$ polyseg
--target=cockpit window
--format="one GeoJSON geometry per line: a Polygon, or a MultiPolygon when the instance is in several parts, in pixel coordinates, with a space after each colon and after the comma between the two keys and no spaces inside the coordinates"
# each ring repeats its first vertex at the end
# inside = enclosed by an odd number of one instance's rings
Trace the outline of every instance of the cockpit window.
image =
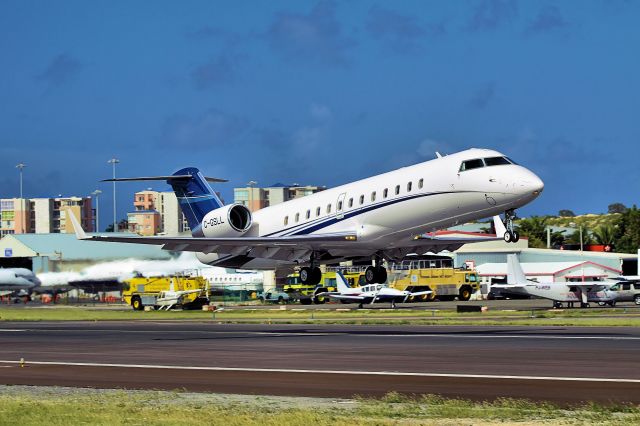
{"type": "Polygon", "coordinates": [[[507,165],[511,164],[511,162],[505,157],[490,157],[484,159],[486,166],[507,165]]]}
{"type": "Polygon", "coordinates": [[[484,163],[482,159],[475,159],[471,160],[467,160],[463,162],[462,163],[460,167],[460,171],[464,171],[474,169],[480,168],[484,167],[484,163]]]}

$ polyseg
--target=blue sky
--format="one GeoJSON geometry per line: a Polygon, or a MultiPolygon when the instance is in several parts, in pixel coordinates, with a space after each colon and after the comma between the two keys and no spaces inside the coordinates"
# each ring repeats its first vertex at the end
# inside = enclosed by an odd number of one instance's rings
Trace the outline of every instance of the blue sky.
{"type": "MultiPolygon", "coordinates": [[[[444,154],[475,146],[498,149],[539,174],[547,185],[542,197],[519,212],[524,215],[557,213],[562,208],[580,213],[603,212],[613,201],[631,205],[639,202],[640,106],[640,2],[619,0],[569,1],[462,0],[458,1],[188,1],[184,2],[4,1],[0,10],[0,197],[18,196],[18,161],[28,165],[24,172],[25,196],[86,195],[98,187],[106,193],[100,208],[110,209],[110,186],[97,181],[111,176],[109,157],[120,158],[118,176],[166,174],[189,164],[200,168],[208,175],[227,178],[232,182],[217,187],[230,202],[233,188],[254,179],[262,186],[278,182],[332,186],[432,158],[436,149],[444,154]]],[[[142,184],[120,184],[118,197],[119,217],[132,208],[132,192],[146,187],[142,184]]]]}

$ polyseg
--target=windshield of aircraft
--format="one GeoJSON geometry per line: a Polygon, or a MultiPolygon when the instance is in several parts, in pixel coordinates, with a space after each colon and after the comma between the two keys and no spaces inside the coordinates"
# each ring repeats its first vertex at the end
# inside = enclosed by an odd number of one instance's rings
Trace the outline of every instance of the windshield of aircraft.
{"type": "Polygon", "coordinates": [[[488,157],[483,159],[475,159],[463,161],[460,167],[460,171],[464,171],[469,170],[500,165],[517,164],[507,157],[488,157]]]}

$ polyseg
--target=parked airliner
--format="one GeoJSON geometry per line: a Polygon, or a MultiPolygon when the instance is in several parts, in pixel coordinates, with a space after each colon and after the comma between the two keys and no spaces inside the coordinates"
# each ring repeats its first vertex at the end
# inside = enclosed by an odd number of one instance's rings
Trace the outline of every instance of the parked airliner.
{"type": "Polygon", "coordinates": [[[430,251],[454,250],[467,243],[468,239],[441,239],[436,236],[428,237],[423,234],[466,222],[505,213],[505,241],[518,241],[518,233],[512,228],[516,210],[538,197],[545,186],[537,175],[497,151],[486,149],[471,149],[446,156],[437,155],[435,159],[333,188],[307,196],[264,208],[253,213],[242,204],[223,205],[207,182],[226,182],[221,179],[204,177],[196,167],[184,168],[169,176],[110,179],[104,181],[165,180],[174,190],[192,231],[192,237],[165,237],[87,236],[73,215],[69,215],[79,238],[97,241],[151,244],[161,245],[168,250],[197,252],[198,259],[205,264],[233,268],[256,269],[273,269],[281,266],[301,265],[300,278],[305,283],[314,284],[320,282],[321,274],[318,265],[349,260],[370,260],[374,263],[366,270],[367,283],[385,282],[387,273],[382,260],[399,261],[409,253],[423,253],[430,251]]]}
{"type": "Polygon", "coordinates": [[[0,268],[0,296],[4,296],[8,295],[15,296],[29,296],[33,290],[39,287],[41,283],[40,281],[31,270],[24,268],[0,268]]]}

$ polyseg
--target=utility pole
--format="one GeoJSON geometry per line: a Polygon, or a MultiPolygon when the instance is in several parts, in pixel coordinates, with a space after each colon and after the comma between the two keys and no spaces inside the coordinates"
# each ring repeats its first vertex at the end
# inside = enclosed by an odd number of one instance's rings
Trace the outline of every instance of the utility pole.
{"type": "Polygon", "coordinates": [[[116,165],[121,161],[114,157],[107,162],[112,165],[113,174],[112,175],[114,180],[113,183],[113,232],[118,232],[117,218],[116,213],[116,181],[115,183],[116,175],[116,165]]]}
{"type": "Polygon", "coordinates": [[[19,169],[19,173],[20,179],[19,177],[20,187],[20,197],[22,200],[23,196],[23,170],[26,166],[26,164],[22,163],[20,163],[16,165],[16,168],[19,169]]]}
{"type": "Polygon", "coordinates": [[[99,196],[102,192],[101,190],[97,189],[91,193],[94,195],[96,204],[96,210],[95,219],[96,227],[95,232],[99,232],[100,227],[99,226],[99,196]]]}

